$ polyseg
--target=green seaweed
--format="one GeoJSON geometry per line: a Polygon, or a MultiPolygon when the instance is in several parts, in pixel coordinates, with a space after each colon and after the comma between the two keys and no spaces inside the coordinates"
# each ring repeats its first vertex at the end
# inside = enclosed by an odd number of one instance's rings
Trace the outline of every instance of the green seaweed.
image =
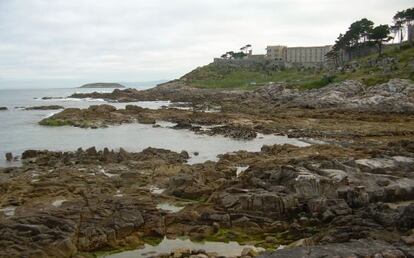
{"type": "Polygon", "coordinates": [[[69,120],[57,119],[51,118],[47,118],[42,120],[39,122],[40,125],[47,126],[57,127],[62,126],[72,125],[72,122],[68,121],[69,120]]]}

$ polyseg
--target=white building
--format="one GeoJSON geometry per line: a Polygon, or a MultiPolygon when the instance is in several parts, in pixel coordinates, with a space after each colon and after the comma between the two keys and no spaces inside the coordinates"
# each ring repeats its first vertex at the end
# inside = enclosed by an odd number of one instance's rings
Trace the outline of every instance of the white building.
{"type": "Polygon", "coordinates": [[[278,46],[269,46],[265,49],[267,50],[266,57],[272,60],[280,60],[290,64],[308,67],[322,66],[326,64],[327,62],[326,54],[330,51],[332,46],[325,46],[303,47],[291,47],[276,45],[278,46]]]}
{"type": "Polygon", "coordinates": [[[286,57],[287,47],[285,46],[279,45],[275,45],[277,46],[268,46],[266,49],[266,56],[271,59],[274,60],[286,61],[286,57]]]}

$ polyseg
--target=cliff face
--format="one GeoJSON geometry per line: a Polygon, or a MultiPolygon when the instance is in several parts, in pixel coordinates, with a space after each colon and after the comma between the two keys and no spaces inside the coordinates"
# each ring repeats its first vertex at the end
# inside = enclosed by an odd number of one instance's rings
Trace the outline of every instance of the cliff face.
{"type": "Polygon", "coordinates": [[[118,83],[89,83],[91,84],[86,84],[81,86],[80,88],[124,88],[126,87],[118,83]]]}

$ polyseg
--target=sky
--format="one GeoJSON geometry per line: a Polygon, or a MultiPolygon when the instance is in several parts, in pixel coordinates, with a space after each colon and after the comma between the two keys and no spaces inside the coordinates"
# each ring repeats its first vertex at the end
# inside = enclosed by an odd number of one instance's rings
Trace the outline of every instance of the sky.
{"type": "Polygon", "coordinates": [[[210,63],[213,59],[230,50],[238,50],[242,45],[251,44],[255,54],[264,53],[267,45],[307,46],[332,44],[339,34],[347,29],[352,22],[365,17],[379,24],[391,24],[393,16],[397,11],[412,7],[412,0],[270,0],[69,0],[0,0],[0,88],[10,87],[75,86],[80,83],[95,82],[137,82],[178,78],[197,67],[210,63]]]}

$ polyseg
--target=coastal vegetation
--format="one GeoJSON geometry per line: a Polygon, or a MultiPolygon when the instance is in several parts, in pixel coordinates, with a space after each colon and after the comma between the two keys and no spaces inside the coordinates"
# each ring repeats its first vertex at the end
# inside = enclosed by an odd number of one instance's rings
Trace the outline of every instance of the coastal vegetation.
{"type": "Polygon", "coordinates": [[[410,64],[414,59],[414,47],[407,44],[400,47],[386,46],[380,59],[377,54],[373,54],[353,60],[339,69],[324,70],[320,69],[295,69],[295,68],[272,71],[264,69],[244,69],[233,67],[226,67],[212,63],[194,70],[183,77],[187,82],[193,86],[201,88],[245,89],[253,89],[271,83],[283,83],[294,88],[304,89],[319,88],[327,85],[332,82],[340,82],[346,80],[357,80],[362,82],[368,86],[386,82],[394,78],[400,78],[414,80],[414,73],[411,68],[410,64]]]}
{"type": "MultiPolygon", "coordinates": [[[[412,69],[412,63],[414,59],[414,49],[411,41],[403,42],[404,32],[414,19],[414,8],[410,8],[396,14],[393,19],[394,25],[380,25],[374,26],[374,22],[365,18],[352,23],[344,34],[340,34],[327,57],[331,63],[329,67],[321,69],[311,68],[285,68],[281,67],[273,68],[258,65],[247,68],[213,63],[196,69],[181,78],[191,85],[200,88],[233,89],[247,90],[274,83],[283,83],[289,87],[301,89],[309,89],[323,87],[333,82],[340,82],[346,80],[357,80],[368,86],[386,82],[394,78],[398,78],[414,80],[414,73],[412,69]],[[359,54],[348,61],[343,61],[343,55],[354,52],[359,54]],[[365,47],[377,49],[377,53],[360,54],[365,47]],[[399,35],[399,44],[383,44],[394,40],[399,35]]],[[[223,55],[221,59],[240,59],[247,55],[246,52],[252,45],[245,45],[240,52],[229,51],[223,55]]]]}
{"type": "Polygon", "coordinates": [[[40,125],[49,126],[55,127],[68,125],[72,125],[73,124],[69,121],[60,119],[49,119],[48,118],[41,120],[39,123],[40,125]]]}

